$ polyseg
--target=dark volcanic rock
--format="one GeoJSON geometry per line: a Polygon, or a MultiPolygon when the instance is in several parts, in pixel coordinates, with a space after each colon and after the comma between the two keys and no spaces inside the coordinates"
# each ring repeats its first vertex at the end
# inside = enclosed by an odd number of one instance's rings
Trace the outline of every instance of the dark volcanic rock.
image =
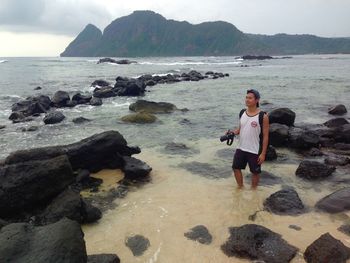
{"type": "Polygon", "coordinates": [[[34,90],[39,90],[43,89],[39,86],[38,85],[35,89],[34,87],[34,90]]]}
{"type": "Polygon", "coordinates": [[[339,190],[331,194],[326,196],[317,202],[315,206],[319,209],[326,212],[331,213],[337,213],[349,210],[350,208],[350,188],[348,187],[339,190]]]}
{"type": "Polygon", "coordinates": [[[132,103],[129,107],[130,110],[136,112],[158,113],[170,113],[178,109],[177,108],[174,104],[173,104],[165,102],[156,102],[143,100],[139,100],[134,103],[132,103]]]}
{"type": "Polygon", "coordinates": [[[266,161],[271,161],[276,160],[278,156],[277,155],[276,149],[271,145],[269,145],[267,149],[266,156],[266,161]]]}
{"type": "Polygon", "coordinates": [[[33,97],[29,97],[12,105],[12,113],[9,118],[11,120],[21,119],[22,118],[34,115],[35,114],[46,113],[50,108],[51,102],[50,97],[42,95],[38,95],[40,96],[33,97]]]}
{"type": "Polygon", "coordinates": [[[349,122],[344,118],[333,118],[335,119],[328,120],[328,121],[324,123],[324,125],[330,128],[340,127],[341,126],[345,124],[349,124],[349,122]]]}
{"type": "Polygon", "coordinates": [[[58,222],[49,225],[36,227],[26,223],[18,223],[7,225],[0,230],[0,262],[33,263],[46,263],[50,262],[71,263],[77,263],[86,262],[87,258],[85,244],[83,236],[84,236],[80,226],[77,222],[67,219],[63,219],[58,222]]]}
{"type": "Polygon", "coordinates": [[[336,142],[347,143],[349,144],[350,142],[350,124],[345,124],[335,129],[335,134],[334,138],[336,142]]]}
{"type": "Polygon", "coordinates": [[[59,156],[55,158],[44,160],[24,162],[0,167],[0,217],[10,216],[13,214],[19,214],[23,211],[31,210],[38,205],[45,203],[57,195],[75,180],[70,163],[67,156],[59,156]]]}
{"type": "Polygon", "coordinates": [[[52,102],[54,106],[59,107],[65,107],[70,100],[70,97],[68,93],[64,91],[57,91],[53,96],[52,98],[52,102]]]}
{"type": "Polygon", "coordinates": [[[103,87],[110,86],[110,83],[104,80],[96,80],[90,85],[93,87],[98,86],[103,87]]]}
{"type": "Polygon", "coordinates": [[[289,131],[289,146],[296,149],[306,150],[309,149],[313,147],[318,147],[320,143],[319,137],[315,132],[306,130],[306,131],[299,128],[291,128],[289,131]]]}
{"type": "Polygon", "coordinates": [[[44,212],[39,215],[39,220],[41,224],[47,224],[56,222],[60,220],[65,217],[80,223],[90,223],[94,222],[98,220],[102,217],[101,211],[97,208],[93,207],[89,204],[84,202],[81,197],[79,193],[70,189],[67,189],[57,196],[50,204],[45,210],[44,212]]]}
{"type": "Polygon", "coordinates": [[[120,261],[119,257],[115,254],[98,254],[94,255],[88,255],[87,259],[87,263],[120,263],[120,261]]]}
{"type": "Polygon", "coordinates": [[[298,250],[297,248],[290,245],[278,234],[262,226],[253,224],[249,224],[238,227],[233,227],[229,228],[230,236],[228,240],[220,247],[226,255],[230,257],[235,256],[237,257],[248,258],[252,260],[259,260],[271,263],[281,263],[290,262],[296,254],[298,250]]]}
{"type": "Polygon", "coordinates": [[[105,86],[107,87],[96,88],[93,92],[93,96],[97,98],[105,98],[114,97],[118,95],[113,87],[105,86]]]}
{"type": "Polygon", "coordinates": [[[325,162],[327,165],[342,166],[346,165],[350,163],[350,158],[343,156],[328,156],[327,158],[326,156],[325,162]]]}
{"type": "Polygon", "coordinates": [[[271,110],[273,111],[269,112],[269,117],[270,123],[276,123],[283,124],[289,126],[293,126],[294,124],[295,119],[296,115],[293,111],[287,108],[278,108],[280,109],[271,110]]]}
{"type": "Polygon", "coordinates": [[[95,106],[101,106],[103,103],[101,98],[99,98],[93,97],[90,101],[90,105],[95,106]]]}
{"type": "Polygon", "coordinates": [[[72,101],[76,101],[77,104],[85,104],[89,103],[92,98],[92,96],[90,94],[84,95],[80,93],[77,93],[72,96],[72,101]]]}
{"type": "Polygon", "coordinates": [[[322,156],[324,155],[322,151],[317,148],[311,148],[309,152],[308,151],[308,155],[313,157],[322,156]]]}
{"type": "Polygon", "coordinates": [[[247,60],[260,60],[273,59],[273,57],[266,55],[246,55],[242,56],[242,59],[247,60]]]}
{"type": "Polygon", "coordinates": [[[328,110],[328,113],[334,115],[342,115],[348,112],[347,111],[347,110],[345,106],[341,104],[337,105],[333,107],[328,110]]]}
{"type": "Polygon", "coordinates": [[[319,162],[315,161],[307,161],[307,160],[301,162],[295,173],[297,177],[301,177],[305,179],[313,180],[318,179],[322,179],[329,176],[334,172],[336,168],[333,166],[329,166],[319,162]]]}
{"type": "Polygon", "coordinates": [[[64,146],[53,146],[16,151],[16,152],[10,154],[5,160],[6,165],[30,160],[39,160],[51,158],[59,155],[66,154],[72,166],[73,170],[83,169],[87,169],[91,172],[96,172],[102,169],[114,169],[123,167],[124,163],[122,156],[129,156],[140,152],[139,148],[128,147],[125,139],[118,131],[106,131],[92,136],[75,143],[64,146]]]}
{"type": "Polygon", "coordinates": [[[45,124],[55,124],[60,122],[64,120],[65,118],[64,114],[58,111],[54,111],[56,112],[52,112],[47,114],[46,115],[43,120],[45,124]]]}
{"type": "Polygon", "coordinates": [[[140,256],[147,250],[150,245],[150,243],[148,239],[140,235],[136,235],[134,236],[128,237],[125,243],[127,247],[131,250],[134,256],[140,256]]]}
{"type": "Polygon", "coordinates": [[[81,124],[86,122],[90,122],[92,120],[82,117],[76,117],[78,118],[74,118],[73,121],[72,119],[73,123],[77,124],[81,124]]]}
{"type": "Polygon", "coordinates": [[[136,61],[132,61],[125,59],[120,60],[116,60],[111,58],[101,58],[103,59],[99,59],[99,62],[98,60],[97,64],[104,63],[108,63],[123,64],[130,64],[137,63],[136,61]]]}
{"type": "Polygon", "coordinates": [[[310,245],[307,248],[304,253],[304,259],[309,263],[319,263],[324,262],[341,263],[345,263],[350,257],[350,248],[346,247],[341,241],[336,239],[328,233],[326,233],[316,240],[310,245]]]}
{"type": "Polygon", "coordinates": [[[289,135],[289,131],[288,126],[276,123],[274,123],[270,125],[269,132],[269,142],[271,145],[276,147],[285,146],[287,145],[289,135]]]}
{"type": "Polygon", "coordinates": [[[350,226],[349,224],[345,224],[341,226],[337,229],[337,230],[349,236],[350,236],[350,226]]]}
{"type": "Polygon", "coordinates": [[[290,215],[294,215],[299,214],[304,212],[304,206],[298,194],[294,189],[290,188],[286,189],[283,189],[269,196],[264,202],[264,209],[271,212],[275,214],[290,215]]]}
{"type": "Polygon", "coordinates": [[[211,235],[206,227],[202,225],[198,225],[190,229],[188,233],[187,231],[184,235],[186,237],[191,240],[197,241],[202,244],[207,244],[207,245],[211,244],[212,240],[212,235],[211,235]]]}
{"type": "Polygon", "coordinates": [[[124,166],[122,169],[125,175],[125,178],[128,179],[133,180],[144,179],[148,177],[150,172],[152,171],[152,168],[142,161],[132,157],[125,156],[123,159],[124,159],[124,166]]]}
{"type": "Polygon", "coordinates": [[[144,95],[145,90],[146,86],[144,82],[137,79],[130,79],[127,81],[117,81],[114,87],[114,89],[117,95],[120,96],[140,96],[144,95]]]}
{"type": "Polygon", "coordinates": [[[0,125],[0,130],[6,128],[6,126],[4,125],[0,125]]]}

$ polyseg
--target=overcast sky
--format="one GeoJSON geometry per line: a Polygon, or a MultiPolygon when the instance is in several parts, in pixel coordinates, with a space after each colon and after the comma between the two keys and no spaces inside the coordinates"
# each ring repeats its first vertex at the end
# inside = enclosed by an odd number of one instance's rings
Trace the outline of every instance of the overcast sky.
{"type": "Polygon", "coordinates": [[[161,14],[168,19],[185,20],[195,24],[207,21],[223,20],[233,24],[242,31],[248,33],[271,34],[281,33],[296,34],[314,34],[319,36],[332,37],[350,36],[350,0],[217,0],[213,1],[205,0],[200,1],[190,0],[147,0],[63,0],[0,0],[0,56],[58,56],[82,29],[89,23],[95,24],[102,30],[114,19],[131,13],[135,10],[152,10],[161,14]]]}

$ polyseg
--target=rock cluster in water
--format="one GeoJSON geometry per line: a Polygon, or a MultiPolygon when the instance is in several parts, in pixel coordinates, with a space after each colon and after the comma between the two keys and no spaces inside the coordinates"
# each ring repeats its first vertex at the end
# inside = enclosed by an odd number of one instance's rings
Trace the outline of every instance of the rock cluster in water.
{"type": "Polygon", "coordinates": [[[90,172],[97,172],[103,169],[121,169],[124,173],[124,180],[131,183],[139,180],[143,181],[148,178],[152,168],[145,163],[131,156],[140,152],[139,147],[130,147],[120,133],[116,131],[107,131],[87,138],[73,144],[21,150],[12,153],[0,164],[0,262],[7,262],[11,260],[15,262],[102,262],[98,260],[106,259],[115,260],[109,262],[119,262],[119,258],[115,255],[93,255],[87,258],[83,234],[79,224],[97,222],[102,216],[102,212],[87,199],[83,198],[80,194],[80,190],[87,188],[92,188],[101,183],[98,179],[90,178],[90,172]]]}
{"type": "Polygon", "coordinates": [[[37,117],[44,113],[46,114],[43,120],[45,124],[53,124],[61,122],[66,117],[60,112],[55,111],[54,109],[66,107],[70,108],[79,105],[84,105],[99,106],[103,104],[102,99],[105,98],[120,96],[144,96],[147,86],[153,86],[157,84],[169,84],[184,81],[199,81],[205,79],[215,79],[230,76],[226,74],[210,71],[204,74],[193,70],[187,73],[160,75],[143,75],[137,78],[117,77],[114,86],[104,80],[96,80],[90,85],[95,88],[92,94],[83,94],[79,92],[70,97],[68,92],[60,90],[55,93],[51,98],[45,95],[31,96],[12,105],[12,112],[8,118],[14,123],[32,121],[33,117],[37,117]]]}

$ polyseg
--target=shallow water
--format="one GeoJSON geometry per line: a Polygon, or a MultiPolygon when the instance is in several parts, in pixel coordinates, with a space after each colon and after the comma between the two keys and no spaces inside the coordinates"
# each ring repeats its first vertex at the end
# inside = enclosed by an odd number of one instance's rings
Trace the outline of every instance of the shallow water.
{"type": "MultiPolygon", "coordinates": [[[[323,233],[328,232],[350,247],[350,238],[336,230],[340,225],[349,221],[350,214],[330,215],[313,211],[313,206],[320,198],[346,185],[328,181],[312,183],[301,180],[295,176],[295,170],[303,157],[286,149],[277,149],[282,158],[276,162],[266,163],[262,168],[282,178],[285,185],[294,186],[309,211],[301,216],[279,216],[259,211],[254,222],[247,220],[249,216],[262,209],[264,199],[282,186],[260,186],[256,192],[249,189],[250,182],[246,180],[246,189],[237,192],[231,172],[232,153],[226,150],[218,156],[217,151],[229,148],[218,140],[225,130],[237,124],[239,110],[244,107],[245,90],[252,87],[259,89],[263,100],[272,104],[262,107],[266,110],[276,107],[288,107],[297,113],[296,123],[322,123],[332,117],[327,114],[327,107],[340,103],[345,104],[350,110],[350,55],[310,55],[278,60],[244,62],[231,57],[157,58],[138,58],[139,64],[123,65],[96,64],[97,60],[89,58],[0,58],[8,61],[0,64],[0,125],[6,125],[5,129],[0,130],[0,159],[6,157],[12,151],[42,146],[72,143],[96,133],[112,129],[120,131],[131,145],[139,145],[143,152],[136,157],[146,162],[153,168],[151,182],[136,190],[129,192],[125,199],[115,199],[116,208],[105,212],[102,219],[96,224],[83,226],[88,253],[117,253],[123,262],[247,262],[236,258],[227,258],[219,248],[228,238],[228,227],[251,223],[260,224],[280,234],[291,244],[299,248],[301,252],[323,233]],[[55,125],[43,125],[41,116],[30,123],[13,124],[7,119],[11,112],[11,105],[21,99],[39,93],[50,95],[59,90],[91,92],[90,84],[97,79],[104,79],[113,83],[116,76],[134,77],[144,74],[157,74],[189,72],[192,68],[203,73],[210,70],[231,74],[229,78],[159,85],[151,88],[142,99],[174,103],[179,108],[188,108],[189,112],[179,112],[157,115],[159,121],[149,125],[123,124],[119,118],[129,113],[128,106],[138,98],[106,98],[102,107],[80,106],[71,109],[60,109],[67,117],[62,123],[55,125]],[[124,243],[126,238],[134,234],[142,234],[150,240],[151,245],[142,257],[134,257],[124,243]],[[205,225],[213,236],[212,245],[203,245],[186,239],[183,234],[191,228],[200,224],[205,225]],[[166,143],[185,143],[190,149],[189,154],[174,154],[165,150],[166,143]],[[93,120],[82,125],[73,124],[72,119],[81,116],[93,120]],[[39,125],[38,132],[21,132],[20,128],[39,125]],[[209,171],[203,178],[203,170],[198,172],[197,163],[206,164],[209,171]],[[290,224],[298,225],[303,229],[299,231],[288,228],[290,224]],[[42,90],[38,92],[32,89],[40,85],[42,90]],[[183,167],[192,167],[191,172],[183,167]],[[222,179],[209,179],[213,177],[222,177],[222,179]]],[[[96,175],[105,180],[100,191],[106,191],[122,178],[122,172],[105,170],[96,175]]],[[[303,262],[302,254],[294,258],[293,262],[303,262]]],[[[334,176],[339,176],[345,171],[337,170],[334,176]]]]}
{"type": "MultiPolygon", "coordinates": [[[[176,167],[183,162],[194,161],[213,163],[216,161],[215,153],[224,147],[216,144],[212,141],[203,141],[200,148],[201,154],[186,158],[161,154],[157,151],[146,150],[137,157],[149,163],[153,168],[152,175],[152,182],[128,194],[124,199],[115,199],[117,207],[105,213],[99,223],[83,226],[88,253],[117,253],[123,262],[248,262],[247,260],[235,258],[229,258],[221,251],[220,246],[229,238],[228,227],[252,223],[262,225],[280,234],[289,243],[299,248],[300,252],[292,262],[303,262],[302,251],[321,235],[328,232],[336,238],[341,240],[345,245],[350,246],[350,238],[336,229],[345,222],[349,222],[349,214],[334,216],[313,211],[313,206],[319,199],[331,192],[324,186],[321,191],[298,186],[303,185],[303,181],[295,176],[296,164],[265,163],[264,170],[280,176],[286,184],[295,186],[302,200],[308,209],[307,213],[297,216],[280,216],[271,214],[265,211],[258,212],[254,222],[248,220],[249,216],[262,209],[264,200],[271,194],[280,189],[280,185],[266,187],[261,185],[256,191],[250,190],[250,182],[246,180],[246,187],[242,190],[237,190],[233,176],[226,179],[208,179],[176,167]],[[125,245],[125,239],[136,234],[142,235],[149,239],[151,245],[141,257],[134,257],[129,249],[125,245]],[[211,245],[204,245],[187,239],[183,234],[196,225],[205,225],[213,237],[211,245]],[[288,225],[297,225],[301,227],[301,231],[290,229],[288,225]]],[[[228,160],[226,166],[231,164],[228,160]]]]}

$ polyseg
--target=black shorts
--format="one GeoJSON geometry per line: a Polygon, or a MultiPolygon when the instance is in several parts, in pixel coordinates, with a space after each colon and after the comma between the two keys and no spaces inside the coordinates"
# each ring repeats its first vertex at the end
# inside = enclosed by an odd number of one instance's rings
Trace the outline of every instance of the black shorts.
{"type": "Polygon", "coordinates": [[[251,173],[256,174],[260,174],[261,172],[261,165],[258,164],[258,159],[259,155],[257,154],[252,153],[240,150],[241,149],[237,149],[234,156],[232,167],[232,169],[237,169],[242,170],[240,169],[245,169],[247,164],[248,163],[251,173]]]}

